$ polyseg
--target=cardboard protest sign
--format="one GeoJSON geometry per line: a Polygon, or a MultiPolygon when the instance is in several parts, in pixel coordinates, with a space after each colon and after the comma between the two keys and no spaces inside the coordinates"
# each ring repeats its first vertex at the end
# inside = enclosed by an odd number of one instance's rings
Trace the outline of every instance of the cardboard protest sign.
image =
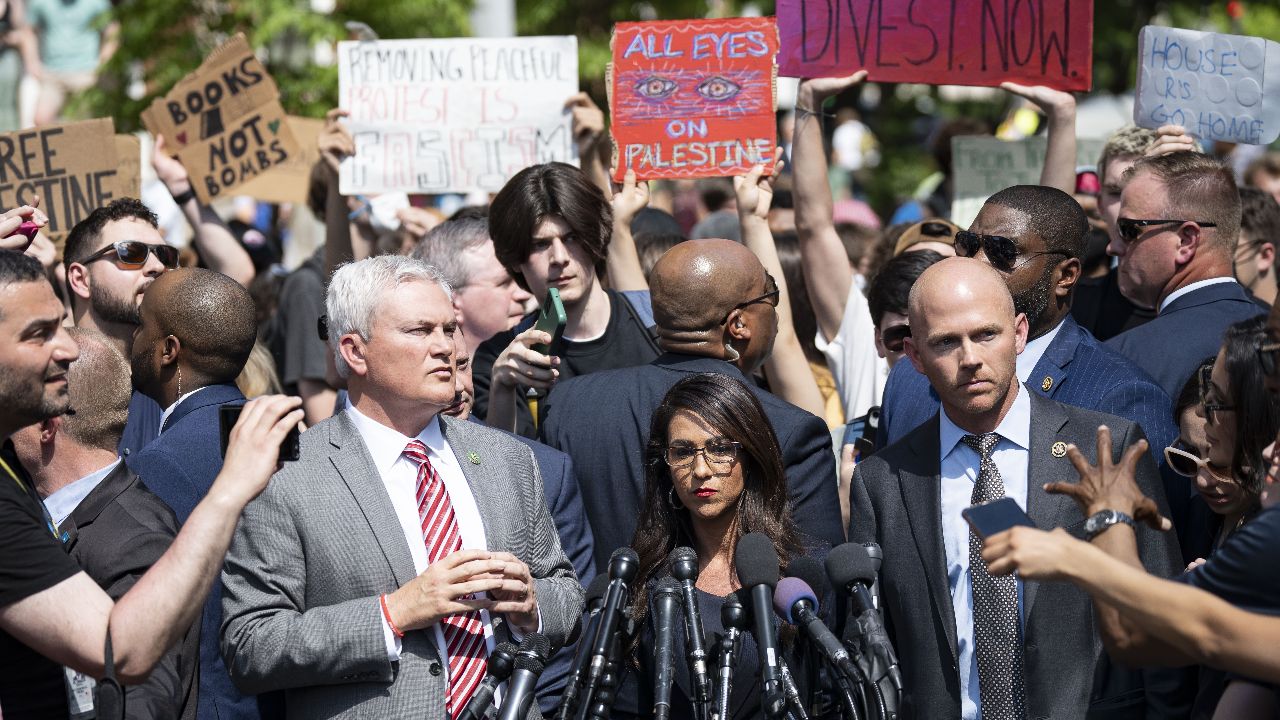
{"type": "Polygon", "coordinates": [[[1181,125],[1201,140],[1266,145],[1280,137],[1280,43],[1260,38],[1146,25],[1139,34],[1140,58],[1134,108],[1134,122],[1141,127],[1156,128],[1168,124],[1181,125]]]}
{"type": "Polygon", "coordinates": [[[121,196],[123,189],[120,182],[113,123],[109,117],[81,122],[46,126],[0,135],[0,207],[11,208],[30,203],[37,195],[40,199],[40,207],[50,218],[44,232],[56,241],[62,240],[72,227],[94,210],[121,196]]]}
{"type": "MultiPolygon", "coordinates": [[[[1016,185],[1039,185],[1044,162],[1047,140],[1041,135],[1017,141],[1006,141],[990,136],[959,136],[952,138],[953,202],[951,208],[951,221],[961,228],[968,228],[987,199],[1000,190],[1016,185]]],[[[1092,166],[1098,161],[1105,140],[1080,138],[1077,142],[1076,166],[1092,166]]]]}
{"type": "Polygon", "coordinates": [[[608,74],[616,175],[620,182],[628,168],[635,170],[639,179],[704,177],[742,174],[758,163],[771,170],[777,155],[775,117],[775,59],[778,49],[777,29],[773,18],[734,18],[728,19],[617,23],[612,36],[612,61],[608,74]]]}
{"type": "Polygon", "coordinates": [[[141,144],[140,139],[132,135],[115,135],[114,139],[116,158],[118,170],[115,197],[126,197],[141,198],[141,144]]]}
{"type": "Polygon", "coordinates": [[[289,159],[300,151],[284,121],[285,113],[278,99],[278,89],[242,34],[238,34],[211,54],[198,69],[179,82],[164,96],[155,100],[142,114],[143,123],[153,135],[163,135],[191,176],[192,185],[201,201],[206,204],[289,159]]]}
{"type": "Polygon", "coordinates": [[[518,171],[530,165],[552,161],[576,163],[570,116],[563,106],[578,89],[577,41],[573,36],[556,37],[428,39],[339,42],[339,104],[350,113],[347,124],[355,143],[356,153],[341,164],[339,189],[346,195],[392,191],[431,193],[481,191],[496,192],[518,171]]]}
{"type": "Polygon", "coordinates": [[[319,159],[318,137],[324,126],[324,120],[292,116],[288,116],[285,121],[299,146],[299,152],[280,164],[237,188],[236,194],[251,197],[263,202],[280,203],[302,203],[306,201],[312,167],[319,159]]]}
{"type": "Polygon", "coordinates": [[[781,74],[793,77],[839,77],[866,68],[871,81],[996,86],[1005,81],[1076,91],[1087,91],[1091,87],[1093,0],[777,0],[777,14],[782,45],[779,61],[781,74]]]}

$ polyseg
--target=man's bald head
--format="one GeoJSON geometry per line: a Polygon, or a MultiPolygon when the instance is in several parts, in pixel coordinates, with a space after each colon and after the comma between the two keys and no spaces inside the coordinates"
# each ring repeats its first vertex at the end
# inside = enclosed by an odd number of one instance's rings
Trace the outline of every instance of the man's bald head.
{"type": "Polygon", "coordinates": [[[700,239],[679,243],[661,257],[649,276],[654,316],[659,332],[665,335],[707,331],[718,327],[726,315],[738,304],[750,299],[752,291],[763,286],[765,270],[753,253],[740,243],[722,239],[700,239]]]}
{"type": "Polygon", "coordinates": [[[988,264],[972,258],[952,257],[936,263],[925,270],[913,285],[909,295],[908,312],[911,328],[924,328],[930,316],[946,306],[978,302],[989,305],[992,310],[1010,317],[1015,316],[1014,303],[1003,277],[988,264]]]}
{"type": "Polygon", "coordinates": [[[158,278],[149,289],[143,303],[143,323],[156,323],[156,333],[139,332],[159,339],[171,334],[180,340],[185,363],[203,375],[206,381],[216,383],[233,382],[242,370],[252,351],[257,332],[254,301],[248,291],[236,281],[220,273],[196,268],[186,268],[168,272],[158,278]]]}

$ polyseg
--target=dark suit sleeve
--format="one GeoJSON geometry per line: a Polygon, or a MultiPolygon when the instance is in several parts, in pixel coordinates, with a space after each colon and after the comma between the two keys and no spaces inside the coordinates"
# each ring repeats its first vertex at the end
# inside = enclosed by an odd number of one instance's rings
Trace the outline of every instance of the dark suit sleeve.
{"type": "Polygon", "coordinates": [[[572,564],[582,586],[589,585],[596,573],[593,551],[594,542],[592,532],[585,511],[579,486],[573,468],[572,460],[565,454],[560,475],[557,483],[544,482],[544,489],[557,485],[556,497],[549,497],[550,508],[563,550],[572,564]]]}
{"type": "Polygon", "coordinates": [[[824,423],[814,415],[806,414],[785,437],[779,437],[783,452],[783,458],[794,520],[809,534],[835,546],[845,542],[844,531],[839,505],[836,464],[830,435],[824,423]]]}
{"type": "Polygon", "coordinates": [[[859,464],[855,469],[851,484],[850,497],[850,525],[848,529],[848,536],[849,542],[860,543],[877,542],[877,536],[876,532],[877,522],[874,508],[871,502],[870,495],[867,489],[863,472],[865,468],[864,464],[859,464]]]}
{"type": "Polygon", "coordinates": [[[551,643],[553,650],[575,641],[579,630],[584,604],[584,591],[574,572],[573,566],[564,552],[546,501],[540,470],[531,450],[524,448],[527,455],[527,462],[536,482],[519,484],[528,490],[525,500],[525,521],[528,532],[529,543],[527,562],[534,581],[542,623],[542,633],[551,643]]]}
{"type": "Polygon", "coordinates": [[[164,452],[158,451],[147,452],[143,451],[130,466],[148,488],[159,497],[172,509],[180,524],[184,523],[205,494],[190,477],[183,465],[164,452]]]}

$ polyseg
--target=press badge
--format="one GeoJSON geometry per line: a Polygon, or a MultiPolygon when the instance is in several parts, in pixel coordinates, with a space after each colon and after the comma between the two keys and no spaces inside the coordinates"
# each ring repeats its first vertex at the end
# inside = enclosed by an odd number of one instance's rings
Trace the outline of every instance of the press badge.
{"type": "Polygon", "coordinates": [[[92,677],[64,666],[65,682],[70,713],[69,716],[70,720],[89,720],[97,717],[94,705],[94,691],[96,687],[96,681],[92,677]]]}

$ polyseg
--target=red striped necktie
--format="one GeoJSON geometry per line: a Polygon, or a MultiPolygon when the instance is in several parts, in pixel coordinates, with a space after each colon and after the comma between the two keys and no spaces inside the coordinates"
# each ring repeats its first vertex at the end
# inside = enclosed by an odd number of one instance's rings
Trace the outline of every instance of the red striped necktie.
{"type": "MultiPolygon", "coordinates": [[[[403,454],[419,465],[416,486],[418,512],[429,564],[435,564],[450,554],[462,549],[462,540],[453,505],[442,479],[428,458],[426,445],[415,438],[407,446],[403,454]]],[[[451,718],[457,718],[468,701],[480,685],[486,671],[487,647],[479,611],[472,611],[465,614],[449,616],[440,621],[448,654],[448,692],[446,706],[451,718]]]]}

